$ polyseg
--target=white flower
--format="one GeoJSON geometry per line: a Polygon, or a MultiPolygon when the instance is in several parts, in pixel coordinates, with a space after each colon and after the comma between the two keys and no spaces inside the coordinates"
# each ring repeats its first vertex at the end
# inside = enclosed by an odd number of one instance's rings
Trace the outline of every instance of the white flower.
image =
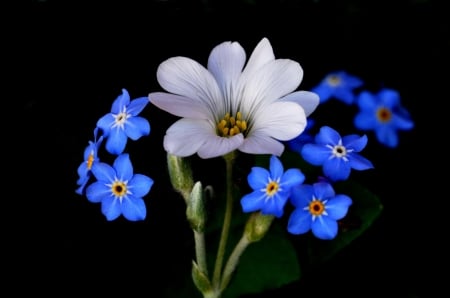
{"type": "Polygon", "coordinates": [[[299,63],[289,59],[275,59],[272,47],[267,38],[263,38],[255,48],[246,65],[246,53],[238,42],[224,42],[215,47],[209,55],[207,69],[194,60],[184,57],[172,57],[160,64],[157,71],[157,79],[162,88],[169,92],[155,92],[149,94],[149,101],[159,108],[182,118],[169,127],[164,138],[164,148],[168,153],[182,157],[198,154],[202,158],[211,158],[221,156],[237,149],[243,152],[253,154],[270,154],[281,156],[285,146],[280,142],[292,139],[302,133],[306,125],[306,119],[315,109],[319,103],[319,95],[308,91],[294,91],[299,85],[303,77],[303,71],[299,63]]]}

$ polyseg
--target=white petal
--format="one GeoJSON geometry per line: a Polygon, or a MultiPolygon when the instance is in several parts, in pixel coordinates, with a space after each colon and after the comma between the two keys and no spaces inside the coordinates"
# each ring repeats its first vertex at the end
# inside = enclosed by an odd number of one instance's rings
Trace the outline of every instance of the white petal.
{"type": "Polygon", "coordinates": [[[258,44],[255,48],[251,55],[243,73],[243,75],[249,77],[253,76],[255,72],[256,72],[263,66],[269,62],[275,60],[275,58],[271,44],[267,38],[263,38],[258,44]]]}
{"type": "Polygon", "coordinates": [[[164,147],[167,152],[174,155],[182,157],[190,156],[197,152],[200,147],[205,143],[208,135],[211,131],[211,126],[209,122],[204,120],[200,120],[183,118],[174,123],[166,132],[164,139],[164,147]]]}
{"type": "Polygon", "coordinates": [[[157,79],[160,85],[168,92],[187,97],[204,105],[215,115],[219,114],[222,115],[225,113],[225,104],[222,95],[215,79],[209,71],[197,62],[191,59],[184,57],[173,57],[161,63],[158,68],[157,73],[157,79]]]}
{"type": "Polygon", "coordinates": [[[257,132],[248,137],[246,137],[243,144],[238,148],[240,151],[251,154],[271,154],[279,156],[283,153],[284,149],[284,145],[280,142],[270,137],[265,134],[260,134],[257,132]]]}
{"type": "Polygon", "coordinates": [[[208,60],[208,70],[212,73],[220,87],[227,103],[230,103],[231,96],[233,96],[232,91],[240,75],[245,64],[246,54],[244,50],[240,44],[236,42],[224,42],[217,46],[212,50],[208,60]]]}
{"type": "Polygon", "coordinates": [[[244,115],[255,113],[260,106],[277,100],[295,90],[301,82],[303,75],[303,71],[300,65],[295,61],[287,59],[277,59],[265,65],[256,73],[245,81],[240,80],[238,90],[242,90],[242,103],[241,110],[244,115]]]}
{"type": "Polygon", "coordinates": [[[239,134],[232,137],[226,138],[217,135],[211,134],[207,138],[206,143],[205,141],[199,150],[198,149],[198,154],[200,158],[211,158],[215,157],[222,156],[233,151],[243,144],[244,138],[242,134],[239,134]]]}
{"type": "Polygon", "coordinates": [[[294,138],[304,131],[307,123],[305,113],[302,107],[296,103],[292,102],[278,101],[266,106],[258,111],[258,113],[253,121],[249,134],[250,137],[255,133],[260,135],[263,134],[282,141],[286,141],[294,138]]]}
{"type": "Polygon", "coordinates": [[[160,92],[149,93],[149,101],[159,108],[172,114],[180,117],[184,117],[200,119],[205,119],[212,118],[212,116],[206,105],[199,101],[186,97],[168,93],[160,92]]]}
{"type": "Polygon", "coordinates": [[[320,100],[319,96],[316,93],[307,91],[298,91],[290,94],[280,99],[283,100],[288,101],[295,102],[301,105],[303,108],[305,112],[306,116],[308,116],[316,109],[319,104],[320,100]]]}

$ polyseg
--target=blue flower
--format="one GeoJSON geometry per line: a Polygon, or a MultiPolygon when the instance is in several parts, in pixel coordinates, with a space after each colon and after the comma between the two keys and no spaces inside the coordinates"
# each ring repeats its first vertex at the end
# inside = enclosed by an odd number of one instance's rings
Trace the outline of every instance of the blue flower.
{"type": "Polygon", "coordinates": [[[374,130],[377,140],[382,144],[388,147],[395,148],[398,144],[398,130],[409,130],[413,128],[414,124],[410,117],[409,113],[400,105],[400,96],[398,92],[394,90],[385,88],[381,90],[376,94],[373,94],[366,91],[361,93],[357,99],[357,103],[360,109],[359,113],[355,116],[354,123],[356,128],[363,130],[374,130]]]}
{"type": "Polygon", "coordinates": [[[330,183],[320,182],[312,185],[303,184],[293,188],[290,201],[295,206],[295,210],[291,214],[288,223],[288,232],[297,235],[307,233],[310,229],[317,238],[325,240],[330,240],[336,237],[338,232],[338,225],[337,221],[345,217],[352,202],[351,198],[346,195],[340,194],[336,195],[330,183]]]}
{"type": "Polygon", "coordinates": [[[153,184],[153,180],[145,175],[139,174],[133,174],[133,168],[128,154],[121,154],[115,160],[112,167],[105,163],[100,162],[93,165],[91,170],[97,181],[89,185],[86,190],[86,195],[89,201],[96,203],[101,202],[102,208],[102,212],[109,221],[116,219],[122,214],[127,219],[131,221],[143,220],[146,216],[146,207],[143,198],[150,190],[153,184]]]}
{"type": "Polygon", "coordinates": [[[262,214],[271,215],[278,217],[282,217],[284,207],[291,193],[291,188],[295,185],[303,183],[305,177],[299,169],[288,169],[285,173],[284,171],[282,163],[276,156],[272,155],[270,159],[270,172],[264,168],[260,167],[253,167],[248,177],[248,182],[250,186],[254,191],[242,197],[241,204],[244,212],[251,212],[260,210],[262,214]]]}
{"type": "Polygon", "coordinates": [[[300,153],[302,148],[304,144],[313,142],[314,138],[312,134],[310,132],[315,123],[314,119],[310,118],[309,120],[308,118],[307,124],[304,131],[301,134],[295,138],[287,142],[288,145],[291,150],[300,153]]]}
{"type": "Polygon", "coordinates": [[[126,145],[128,136],[133,140],[137,140],[142,136],[150,134],[150,124],[145,118],[137,116],[145,107],[148,103],[148,97],[141,97],[130,101],[130,96],[126,89],[122,89],[122,95],[118,96],[112,105],[111,113],[108,113],[98,120],[97,126],[103,130],[104,135],[107,139],[106,146],[107,151],[117,155],[122,153],[126,145]]]}
{"type": "Polygon", "coordinates": [[[93,164],[99,161],[98,155],[98,150],[103,140],[103,135],[97,141],[98,128],[94,128],[94,141],[89,141],[89,145],[85,148],[84,153],[84,160],[79,166],[77,170],[79,177],[77,181],[78,189],[77,187],[76,193],[81,195],[83,192],[91,176],[91,169],[93,164]]]}
{"type": "Polygon", "coordinates": [[[315,87],[311,90],[319,95],[320,99],[320,103],[324,103],[333,97],[347,104],[353,104],[355,96],[353,90],[363,85],[363,81],[357,77],[349,74],[344,71],[337,71],[330,73],[315,87]]]}
{"type": "Polygon", "coordinates": [[[366,145],[368,140],[366,135],[361,137],[354,134],[345,136],[341,138],[340,134],[329,126],[323,126],[315,137],[315,143],[305,144],[302,149],[301,154],[306,161],[317,166],[323,166],[323,174],[332,181],[345,180],[350,176],[351,169],[362,170],[373,168],[372,163],[368,160],[360,155],[359,153],[366,145]]]}

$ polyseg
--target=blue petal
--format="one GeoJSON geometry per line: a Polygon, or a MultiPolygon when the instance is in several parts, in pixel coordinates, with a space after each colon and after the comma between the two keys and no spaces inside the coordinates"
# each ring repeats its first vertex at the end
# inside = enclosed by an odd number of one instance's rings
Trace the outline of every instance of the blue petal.
{"type": "Polygon", "coordinates": [[[131,221],[133,221],[144,220],[146,216],[146,206],[144,201],[142,198],[133,196],[129,196],[128,198],[124,198],[122,201],[121,208],[123,216],[127,219],[131,221]]]}
{"type": "Polygon", "coordinates": [[[282,164],[280,160],[274,155],[272,155],[270,159],[270,174],[272,179],[275,180],[279,178],[283,175],[284,169],[282,164]]]}
{"type": "Polygon", "coordinates": [[[132,179],[133,175],[133,167],[128,153],[126,153],[119,155],[115,160],[113,166],[116,171],[118,179],[122,181],[128,181],[132,179]]]}
{"type": "Polygon", "coordinates": [[[98,181],[89,185],[86,190],[86,196],[89,201],[95,203],[101,202],[111,197],[112,193],[111,191],[111,187],[106,185],[105,182],[99,181],[98,181]]]}
{"type": "Polygon", "coordinates": [[[359,95],[357,101],[357,103],[361,111],[370,112],[372,113],[376,109],[378,105],[376,99],[373,94],[367,91],[362,91],[359,95]]]}
{"type": "Polygon", "coordinates": [[[341,219],[346,216],[347,213],[350,205],[352,204],[352,202],[351,198],[346,195],[340,194],[329,200],[326,205],[326,211],[328,215],[327,216],[331,219],[337,220],[341,219]]]}
{"type": "Polygon", "coordinates": [[[149,101],[148,97],[139,97],[141,98],[137,98],[131,101],[127,108],[127,112],[133,116],[137,116],[146,106],[149,102],[149,101]]]}
{"type": "Polygon", "coordinates": [[[393,148],[397,147],[398,143],[398,136],[396,131],[389,126],[379,126],[375,132],[377,138],[380,143],[389,147],[393,148]]]}
{"type": "Polygon", "coordinates": [[[337,221],[329,218],[330,217],[324,216],[320,216],[315,219],[312,224],[311,227],[313,233],[317,238],[325,240],[330,240],[335,238],[337,234],[338,230],[338,226],[337,221]]]}
{"type": "Polygon", "coordinates": [[[321,200],[325,200],[331,197],[333,197],[335,196],[335,192],[331,184],[326,182],[320,182],[313,184],[313,190],[316,197],[321,200]]]}
{"type": "Polygon", "coordinates": [[[122,89],[122,94],[117,97],[114,101],[112,105],[111,113],[116,114],[118,114],[122,112],[124,107],[128,106],[128,105],[130,102],[130,97],[128,92],[126,89],[122,89]]]}
{"type": "Polygon", "coordinates": [[[110,134],[106,142],[106,148],[109,153],[117,155],[122,153],[124,150],[126,146],[127,141],[127,137],[124,131],[118,127],[111,130],[110,129],[110,134]]]}
{"type": "Polygon", "coordinates": [[[361,130],[373,130],[377,127],[379,123],[375,115],[375,110],[369,110],[371,111],[362,112],[357,114],[354,119],[354,123],[355,127],[361,130]]]}
{"type": "Polygon", "coordinates": [[[114,181],[116,175],[116,171],[109,165],[105,163],[101,162],[97,163],[94,163],[91,169],[91,170],[93,174],[97,180],[102,181],[106,183],[110,183],[114,181]]]}
{"type": "Polygon", "coordinates": [[[259,191],[257,190],[253,192],[242,197],[240,202],[243,210],[243,212],[252,212],[260,210],[264,207],[266,196],[265,192],[259,191]]]}
{"type": "Polygon", "coordinates": [[[347,150],[352,149],[356,152],[360,152],[361,151],[366,147],[368,140],[367,136],[365,135],[364,135],[360,137],[356,135],[348,135],[350,136],[343,137],[342,141],[347,150]]]}
{"type": "Polygon", "coordinates": [[[122,212],[120,200],[117,198],[113,196],[109,196],[109,197],[103,199],[102,202],[101,209],[103,214],[104,214],[108,221],[110,221],[114,220],[120,216],[122,212]]]}
{"type": "Polygon", "coordinates": [[[301,185],[293,187],[291,191],[290,200],[293,205],[297,208],[303,208],[309,205],[310,200],[311,201],[314,194],[314,189],[312,185],[303,184],[305,185],[301,185]]]}
{"type": "Polygon", "coordinates": [[[290,216],[287,229],[289,233],[297,235],[299,234],[303,234],[307,232],[311,229],[311,215],[309,211],[298,208],[293,211],[290,216]]]}
{"type": "Polygon", "coordinates": [[[288,193],[282,192],[276,192],[278,193],[271,197],[264,200],[264,204],[261,209],[261,213],[267,215],[273,215],[278,218],[282,216],[284,211],[284,207],[287,201],[288,197],[288,193]]]}
{"type": "Polygon", "coordinates": [[[349,157],[349,161],[350,167],[356,170],[365,170],[369,169],[374,168],[373,164],[367,159],[360,155],[356,153],[351,153],[349,157]]]}
{"type": "Polygon", "coordinates": [[[414,122],[410,119],[405,118],[394,114],[391,120],[391,126],[401,130],[408,130],[413,128],[414,126],[414,122]]]}
{"type": "Polygon", "coordinates": [[[301,155],[305,161],[309,162],[310,164],[318,166],[323,165],[323,164],[331,155],[331,150],[328,148],[322,145],[312,144],[305,144],[302,149],[301,151],[301,155]]]}
{"type": "Polygon", "coordinates": [[[333,181],[338,181],[345,180],[349,177],[351,170],[350,163],[346,161],[343,160],[343,158],[333,158],[331,159],[326,161],[323,166],[323,172],[325,176],[326,176],[333,181]]]}
{"type": "Polygon", "coordinates": [[[108,137],[110,133],[111,129],[115,122],[115,117],[110,113],[107,114],[103,116],[98,120],[96,125],[103,131],[104,137],[108,137]]]}
{"type": "Polygon", "coordinates": [[[399,105],[400,103],[400,96],[398,92],[394,90],[385,88],[378,92],[377,97],[378,97],[381,104],[386,107],[391,109],[399,105]]]}
{"type": "Polygon", "coordinates": [[[352,104],[354,101],[354,95],[352,91],[346,88],[336,88],[334,95],[336,98],[348,105],[352,104]]]}
{"type": "Polygon", "coordinates": [[[135,197],[142,197],[146,195],[150,190],[153,184],[153,180],[150,178],[144,175],[139,174],[135,174],[131,180],[129,181],[128,186],[129,189],[135,197]]]}
{"type": "Polygon", "coordinates": [[[142,136],[151,134],[150,133],[150,126],[149,122],[145,118],[139,117],[130,117],[127,121],[124,127],[126,135],[133,140],[137,140],[138,139],[142,136]]]}
{"type": "Polygon", "coordinates": [[[289,189],[296,185],[302,184],[304,182],[305,178],[304,174],[298,169],[288,169],[283,175],[280,181],[281,187],[289,189]]]}
{"type": "Polygon", "coordinates": [[[268,182],[269,182],[270,178],[270,173],[265,169],[261,167],[253,167],[250,173],[247,178],[250,187],[254,190],[258,190],[265,189],[268,182]]]}
{"type": "Polygon", "coordinates": [[[322,126],[320,129],[318,134],[316,135],[315,140],[317,144],[330,145],[337,145],[341,139],[340,135],[337,131],[332,128],[328,126],[322,126]]]}

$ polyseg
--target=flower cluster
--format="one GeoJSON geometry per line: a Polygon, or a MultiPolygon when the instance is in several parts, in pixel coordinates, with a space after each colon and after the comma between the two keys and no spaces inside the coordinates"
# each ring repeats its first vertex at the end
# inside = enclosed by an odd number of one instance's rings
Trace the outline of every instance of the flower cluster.
{"type": "Polygon", "coordinates": [[[101,203],[101,209],[107,220],[113,220],[122,215],[130,221],[143,220],[146,216],[146,206],[142,198],[150,191],[154,181],[145,175],[133,173],[133,167],[128,153],[124,153],[128,138],[136,140],[150,133],[150,124],[145,118],[138,116],[148,103],[147,97],[143,97],[131,100],[127,90],[123,89],[121,93],[112,104],[111,112],[106,114],[98,120],[97,125],[94,130],[94,141],[90,141],[84,152],[84,160],[80,165],[78,169],[79,178],[77,182],[78,186],[76,193],[85,194],[90,202],[101,203]],[[104,138],[106,142],[105,150],[116,157],[112,166],[99,160],[98,152],[104,138]],[[92,177],[98,180],[89,185],[92,177]],[[103,134],[97,139],[97,135],[99,131],[103,134]]]}
{"type": "Polygon", "coordinates": [[[311,91],[297,90],[303,78],[303,69],[295,60],[275,58],[269,39],[263,38],[257,45],[247,60],[245,51],[238,42],[223,42],[212,49],[206,67],[189,58],[179,56],[170,58],[160,64],[155,76],[164,91],[152,92],[147,96],[131,100],[125,88],[113,103],[111,111],[99,119],[94,130],[94,137],[84,151],[84,160],[79,167],[76,193],[86,196],[90,202],[101,203],[101,211],[108,220],[115,220],[121,215],[132,221],[145,220],[146,214],[145,197],[153,186],[153,179],[141,174],[134,174],[129,154],[124,152],[129,139],[137,140],[150,133],[150,123],[139,115],[148,103],[180,118],[167,129],[162,145],[167,153],[167,164],[172,185],[184,198],[186,205],[186,216],[195,236],[196,254],[192,269],[193,282],[204,297],[219,297],[227,287],[244,251],[249,244],[258,241],[266,235],[273,220],[283,216],[288,202],[294,207],[287,224],[287,232],[296,235],[310,232],[319,239],[332,240],[338,235],[339,221],[346,216],[353,201],[349,195],[336,193],[334,184],[349,179],[352,170],[360,171],[374,168],[373,164],[361,154],[368,142],[367,136],[354,134],[341,136],[339,132],[328,126],[322,126],[316,135],[309,134],[315,122],[310,116],[319,105],[334,97],[349,105],[356,102],[361,109],[354,122],[357,129],[374,130],[378,141],[393,148],[398,144],[397,130],[412,129],[413,122],[400,104],[398,93],[387,88],[375,95],[365,91],[356,94],[354,90],[362,86],[363,81],[342,71],[330,74],[311,91]],[[205,246],[205,225],[207,224],[204,197],[207,190],[200,181],[195,181],[186,159],[196,154],[202,159],[223,158],[226,168],[224,220],[213,274],[209,276],[205,246]],[[246,180],[252,191],[246,194],[238,192],[242,214],[250,213],[241,238],[231,253],[227,262],[223,264],[232,218],[232,206],[236,193],[233,189],[233,169],[239,153],[251,158],[255,156],[268,157],[268,169],[258,165],[251,168],[246,180]],[[322,169],[323,176],[308,177],[300,167],[291,167],[285,171],[282,159],[286,146],[298,153],[295,157],[322,169]],[[101,161],[99,151],[104,143],[106,152],[116,157],[111,165],[101,161]]]}

